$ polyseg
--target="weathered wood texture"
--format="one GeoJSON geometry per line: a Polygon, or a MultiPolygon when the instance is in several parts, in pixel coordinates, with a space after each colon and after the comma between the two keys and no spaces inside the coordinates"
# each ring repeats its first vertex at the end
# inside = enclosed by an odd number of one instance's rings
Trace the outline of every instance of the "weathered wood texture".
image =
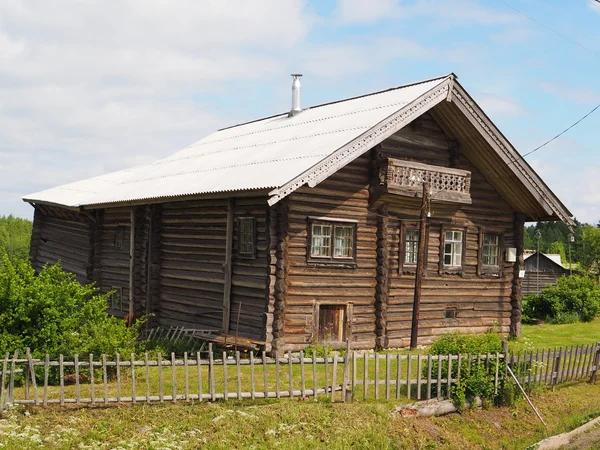
{"type": "Polygon", "coordinates": [[[569,270],[561,266],[542,254],[539,255],[539,265],[538,263],[538,255],[534,254],[524,261],[523,268],[525,271],[525,276],[522,281],[522,295],[536,294],[544,287],[550,285],[556,285],[558,278],[569,273],[569,270]]]}
{"type": "Polygon", "coordinates": [[[286,280],[284,330],[285,350],[298,350],[317,337],[315,313],[320,305],[352,305],[353,314],[348,329],[353,348],[373,348],[379,342],[391,347],[405,346],[409,343],[415,271],[399,270],[401,231],[403,225],[418,226],[420,200],[387,194],[379,198],[369,197],[369,184],[374,178],[368,167],[377,166],[368,159],[375,157],[392,158],[466,170],[471,173],[471,204],[451,204],[432,201],[428,229],[426,272],[422,287],[419,344],[431,342],[435,337],[450,331],[479,332],[496,325],[507,335],[511,322],[511,299],[514,264],[503,262],[504,247],[518,247],[514,224],[515,212],[467,157],[460,153],[460,137],[447,134],[430,115],[426,114],[381,144],[374,153],[360,157],[314,188],[304,187],[289,196],[289,213],[288,270],[286,280]],[[308,263],[308,218],[314,216],[357,220],[356,267],[335,267],[325,264],[319,265],[308,263]],[[444,229],[465,230],[462,269],[459,274],[447,271],[439,261],[444,229]],[[481,272],[480,261],[481,232],[493,232],[501,236],[499,269],[493,275],[481,272]],[[387,203],[390,217],[384,219],[378,209],[387,203]],[[456,318],[446,318],[447,307],[456,310],[456,318]],[[389,279],[384,280],[382,274],[389,273],[389,279]],[[386,232],[380,229],[382,224],[386,224],[386,232]],[[387,240],[387,249],[381,247],[387,240]]]}
{"type": "Polygon", "coordinates": [[[376,213],[369,211],[369,156],[363,155],[314,188],[302,187],[289,197],[289,226],[287,246],[288,261],[287,280],[287,290],[285,294],[284,338],[286,350],[296,350],[304,347],[318,336],[318,324],[315,319],[319,305],[332,305],[353,306],[353,318],[347,317],[349,321],[347,328],[351,337],[353,348],[373,348],[375,344],[375,300],[377,257],[377,235],[378,217],[376,213]],[[356,267],[334,267],[325,264],[321,265],[308,262],[308,217],[323,217],[357,220],[356,267]]]}
{"type": "MultiPolygon", "coordinates": [[[[423,281],[419,336],[419,344],[429,343],[438,335],[452,331],[475,332],[484,331],[496,324],[505,334],[509,331],[511,312],[510,300],[512,284],[513,264],[503,262],[503,248],[500,249],[501,271],[496,275],[478,275],[478,266],[481,230],[502,234],[504,247],[517,247],[513,225],[515,213],[475,166],[460,151],[460,136],[448,136],[430,115],[426,114],[381,144],[381,151],[384,156],[471,171],[471,193],[472,203],[452,210],[432,199],[431,216],[428,220],[428,248],[425,277],[423,281]],[[443,271],[439,276],[442,225],[448,229],[466,230],[466,244],[464,248],[462,273],[454,274],[443,271]],[[456,319],[445,319],[445,313],[447,307],[457,309],[456,319]]],[[[390,252],[391,277],[388,310],[388,334],[389,346],[394,347],[407,345],[406,339],[410,331],[414,280],[414,273],[399,273],[398,266],[400,255],[400,230],[402,222],[416,226],[418,217],[415,212],[407,214],[410,208],[402,209],[401,198],[395,206],[389,205],[396,214],[396,221],[390,220],[391,247],[390,252]]]]}
{"type": "MultiPolygon", "coordinates": [[[[160,236],[159,286],[160,298],[151,308],[158,310],[160,325],[181,325],[218,330],[222,330],[225,280],[225,251],[227,231],[227,199],[217,199],[166,203],[162,205],[159,231],[153,232],[153,236],[160,236]]],[[[229,327],[226,332],[262,341],[265,335],[268,275],[267,228],[267,207],[266,198],[240,198],[233,201],[233,240],[229,327]],[[254,256],[240,256],[238,250],[239,217],[253,217],[256,229],[255,252],[254,256]]]]}
{"type": "Polygon", "coordinates": [[[33,267],[39,271],[46,263],[53,264],[60,261],[64,270],[74,273],[78,281],[84,283],[88,281],[90,260],[90,239],[91,235],[90,226],[86,218],[77,213],[65,209],[36,206],[35,211],[30,254],[33,267]]]}
{"type": "Polygon", "coordinates": [[[129,254],[130,250],[130,209],[122,209],[111,209],[105,210],[102,216],[101,230],[98,234],[96,245],[94,275],[102,294],[119,288],[123,291],[120,306],[114,308],[109,300],[109,311],[118,316],[128,315],[130,296],[129,288],[130,266],[129,254]]]}

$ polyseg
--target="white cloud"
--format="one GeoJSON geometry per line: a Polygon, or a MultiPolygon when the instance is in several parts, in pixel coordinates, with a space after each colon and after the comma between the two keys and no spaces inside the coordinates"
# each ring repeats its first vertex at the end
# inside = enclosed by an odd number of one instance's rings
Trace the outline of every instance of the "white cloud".
{"type": "Polygon", "coordinates": [[[476,95],[477,101],[487,114],[494,115],[521,116],[525,114],[525,110],[522,104],[511,98],[490,93],[478,93],[476,95]]]}
{"type": "Polygon", "coordinates": [[[259,79],[280,76],[282,71],[281,56],[304,39],[316,19],[308,9],[304,0],[206,1],[181,0],[148,2],[144,0],[128,0],[114,3],[97,1],[74,2],[63,0],[49,2],[38,0],[16,2],[0,0],[0,193],[0,215],[23,210],[19,197],[30,192],[149,161],[176,151],[215,129],[247,118],[245,110],[215,106],[210,99],[217,96],[232,98],[238,95],[241,103],[251,94],[245,85],[259,79]]]}
{"type": "Polygon", "coordinates": [[[418,0],[412,3],[402,3],[398,0],[340,0],[334,14],[339,21],[347,23],[372,22],[382,19],[390,19],[422,17],[427,17],[438,24],[446,26],[456,26],[464,24],[498,25],[519,23],[523,18],[511,12],[505,12],[495,8],[486,7],[476,0],[418,0]]]}
{"type": "Polygon", "coordinates": [[[600,91],[591,88],[574,86],[570,85],[548,82],[542,82],[537,86],[544,92],[552,95],[560,99],[566,100],[577,103],[595,103],[600,102],[600,91]]]}

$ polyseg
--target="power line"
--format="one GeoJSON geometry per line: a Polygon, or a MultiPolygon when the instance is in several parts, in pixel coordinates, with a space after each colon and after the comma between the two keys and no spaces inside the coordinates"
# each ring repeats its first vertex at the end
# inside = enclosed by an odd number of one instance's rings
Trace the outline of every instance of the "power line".
{"type": "Polygon", "coordinates": [[[594,107],[594,108],[581,118],[564,130],[555,136],[536,148],[522,155],[523,158],[539,150],[547,145],[556,139],[561,136],[581,122],[593,113],[600,108],[600,104],[594,107]]]}
{"type": "MultiPolygon", "coordinates": [[[[549,27],[541,22],[521,11],[515,8],[511,5],[503,0],[497,0],[501,3],[518,13],[522,15],[531,21],[562,38],[588,51],[593,53],[598,56],[600,56],[600,52],[599,52],[584,45],[555,30],[549,27]]],[[[600,0],[595,0],[596,2],[600,4],[600,0]]]]}

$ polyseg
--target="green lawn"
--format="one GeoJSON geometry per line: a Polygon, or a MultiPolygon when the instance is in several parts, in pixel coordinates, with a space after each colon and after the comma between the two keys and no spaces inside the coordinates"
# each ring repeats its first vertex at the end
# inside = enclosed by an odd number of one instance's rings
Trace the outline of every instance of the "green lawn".
{"type": "Polygon", "coordinates": [[[558,325],[547,324],[537,325],[522,325],[522,337],[517,341],[521,343],[527,340],[536,348],[545,348],[572,345],[593,344],[600,341],[600,318],[588,323],[582,323],[558,325]]]}

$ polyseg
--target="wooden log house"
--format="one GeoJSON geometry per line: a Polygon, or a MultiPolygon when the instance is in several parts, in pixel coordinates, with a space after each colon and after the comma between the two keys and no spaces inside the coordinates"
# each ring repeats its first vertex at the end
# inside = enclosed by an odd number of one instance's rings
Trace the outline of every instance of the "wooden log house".
{"type": "Polygon", "coordinates": [[[571,214],[471,98],[453,74],[438,78],[302,110],[297,106],[287,113],[220,130],[174,155],[151,164],[54,188],[24,197],[35,209],[31,259],[36,268],[59,261],[83,283],[95,282],[102,292],[112,292],[108,309],[117,316],[151,314],[150,325],[174,325],[213,330],[232,337],[236,332],[272,352],[297,351],[316,341],[327,341],[336,346],[348,338],[356,349],[404,347],[409,344],[414,291],[423,182],[429,182],[431,194],[427,200],[425,276],[422,281],[419,333],[419,345],[449,331],[482,332],[495,325],[505,334],[519,335],[523,257],[523,226],[526,221],[571,221],[571,214]]]}
{"type": "Polygon", "coordinates": [[[522,285],[522,291],[523,295],[539,294],[545,286],[549,286],[556,285],[559,278],[570,274],[571,270],[563,266],[560,254],[548,254],[533,252],[524,256],[524,266],[525,274],[522,285]]]}

